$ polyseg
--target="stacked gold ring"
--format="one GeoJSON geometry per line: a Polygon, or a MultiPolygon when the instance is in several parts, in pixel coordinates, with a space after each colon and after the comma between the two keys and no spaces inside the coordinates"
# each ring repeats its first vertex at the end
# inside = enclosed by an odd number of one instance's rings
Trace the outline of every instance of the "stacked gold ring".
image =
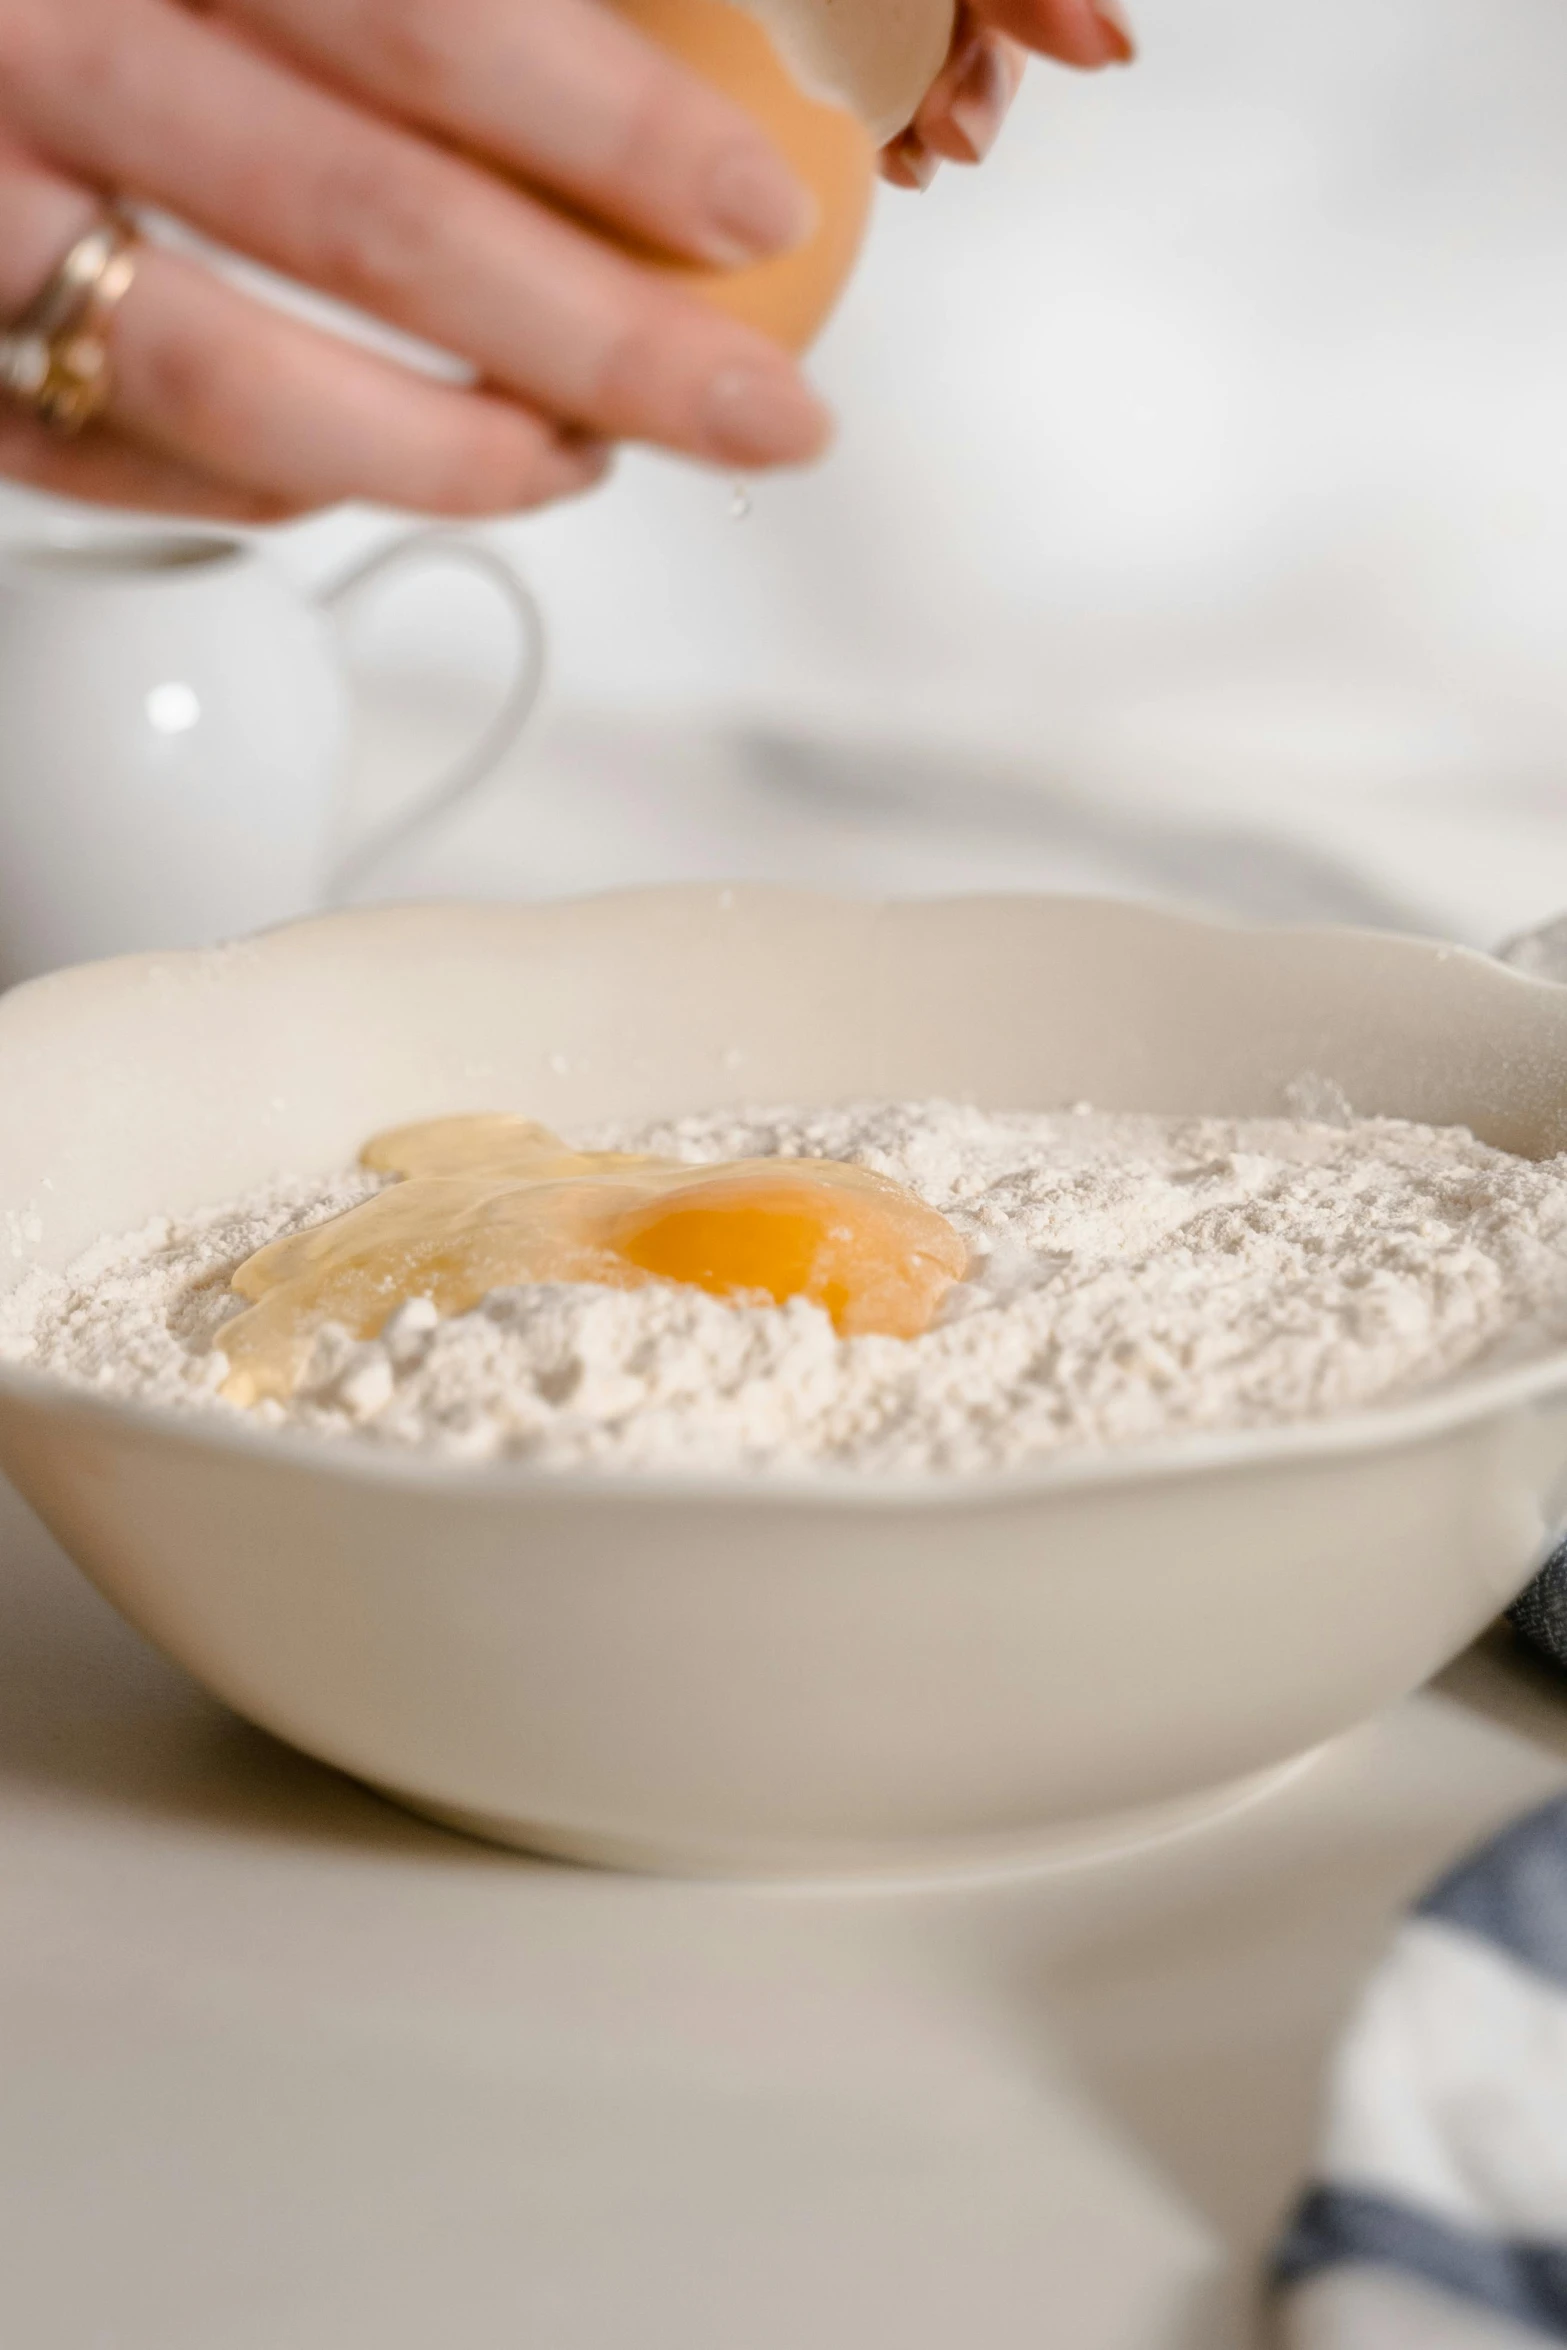
{"type": "Polygon", "coordinates": [[[34,418],[67,437],[79,433],[106,409],[114,389],[107,333],[113,316],[135,277],[137,235],[133,224],[118,211],[109,211],[73,244],[38,296],[0,336],[0,393],[34,418]]]}

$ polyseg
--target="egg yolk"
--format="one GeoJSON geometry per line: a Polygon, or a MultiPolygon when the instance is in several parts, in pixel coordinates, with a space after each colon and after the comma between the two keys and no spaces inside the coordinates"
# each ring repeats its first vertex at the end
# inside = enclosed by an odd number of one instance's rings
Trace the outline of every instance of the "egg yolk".
{"type": "Polygon", "coordinates": [[[550,1130],[520,1117],[485,1115],[433,1121],[379,1135],[361,1153],[365,1168],[397,1179],[360,1205],[318,1226],[267,1245],[241,1264],[230,1285],[248,1306],[223,1327],[220,1340],[230,1366],[223,1393],[242,1405],[289,1395],[304,1375],[316,1333],[329,1322],[371,1338],[409,1298],[427,1298],[443,1316],[465,1313],[493,1290],[543,1282],[585,1282],[626,1289],[661,1280],[736,1299],[807,1300],[826,1310],[840,1334],[914,1337],[929,1327],[944,1295],[967,1271],[967,1247],[947,1220],[894,1182],[861,1168],[820,1160],[752,1159],[701,1168],[645,1154],[575,1152],[550,1130]]]}

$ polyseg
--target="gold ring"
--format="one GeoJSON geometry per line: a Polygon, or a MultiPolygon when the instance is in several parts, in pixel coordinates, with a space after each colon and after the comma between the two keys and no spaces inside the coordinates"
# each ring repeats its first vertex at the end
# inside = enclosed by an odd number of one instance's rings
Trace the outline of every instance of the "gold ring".
{"type": "Polygon", "coordinates": [[[116,210],[105,213],[67,252],[38,296],[0,336],[0,392],[32,417],[65,436],[78,434],[107,408],[114,387],[107,333],[114,313],[133,282],[137,258],[137,234],[131,220],[116,210]]]}

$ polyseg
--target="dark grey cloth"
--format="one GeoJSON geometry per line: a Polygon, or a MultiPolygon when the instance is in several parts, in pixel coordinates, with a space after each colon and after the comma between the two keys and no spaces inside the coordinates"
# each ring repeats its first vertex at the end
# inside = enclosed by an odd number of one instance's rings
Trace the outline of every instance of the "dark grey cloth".
{"type": "Polygon", "coordinates": [[[1528,1643],[1562,1669],[1567,1670],[1567,1542],[1558,1548],[1539,1575],[1509,1611],[1509,1620],[1528,1643]]]}
{"type": "Polygon", "coordinates": [[[1560,1987],[1567,1987],[1567,1804],[1558,1798],[1510,1826],[1436,1884],[1416,1906],[1415,1915],[1439,1919],[1496,1946],[1560,1987]]]}
{"type": "Polygon", "coordinates": [[[1560,2245],[1502,2241],[1473,2232],[1394,2200],[1350,2188],[1325,2186],[1314,2188],[1301,2205],[1275,2256],[1275,2283],[1281,2290],[1345,2262],[1370,2263],[1398,2270],[1445,2294],[1525,2325],[1544,2340],[1567,2344],[1567,2251],[1560,2245]]]}

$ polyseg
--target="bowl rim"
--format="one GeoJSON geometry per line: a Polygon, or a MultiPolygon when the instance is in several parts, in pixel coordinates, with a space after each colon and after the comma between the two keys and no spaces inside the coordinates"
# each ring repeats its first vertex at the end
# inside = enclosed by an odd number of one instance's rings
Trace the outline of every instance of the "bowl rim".
{"type": "MultiPolygon", "coordinates": [[[[112,1394],[0,1357],[0,1402],[7,1400],[218,1458],[259,1459],[347,1481],[464,1500],[651,1502],[929,1511],[1019,1504],[1049,1496],[1399,1450],[1567,1395],[1566,1342],[1517,1363],[1453,1375],[1405,1400],[1278,1426],[1187,1432],[1123,1448],[1066,1451],[1008,1470],[871,1470],[836,1467],[736,1469],[557,1469],[522,1461],[476,1462],[384,1444],[353,1432],[341,1437],[265,1426],[216,1406],[176,1407],[112,1394]]],[[[414,900],[311,914],[209,949],[157,950],[67,967],[22,983],[0,997],[0,1025],[30,998],[119,973],[274,952],[324,927],[379,927],[391,918],[554,917],[572,908],[655,901],[714,901],[725,911],[746,896],[863,910],[1006,906],[1086,907],[1160,928],[1297,941],[1368,944],[1470,965],[1486,983],[1529,994],[1561,994],[1558,983],[1530,976],[1462,942],[1346,924],[1279,924],[1203,914],[1127,898],[1068,892],[988,892],[905,899],[747,880],[653,884],[535,901],[414,900]]]]}
{"type": "Polygon", "coordinates": [[[742,1470],[554,1469],[525,1461],[475,1462],[386,1445],[352,1432],[342,1437],[258,1425],[197,1404],[188,1410],[105,1394],[22,1364],[0,1363],[0,1404],[8,1399],[217,1458],[259,1459],[348,1481],[461,1500],[686,1503],[923,1511],[1007,1505],[1125,1486],[1344,1459],[1418,1446],[1567,1394],[1566,1345],[1524,1364],[1491,1373],[1463,1374],[1406,1402],[1274,1427],[1181,1434],[1131,1447],[1067,1452],[1007,1471],[883,1471],[832,1467],[742,1470]]]}

